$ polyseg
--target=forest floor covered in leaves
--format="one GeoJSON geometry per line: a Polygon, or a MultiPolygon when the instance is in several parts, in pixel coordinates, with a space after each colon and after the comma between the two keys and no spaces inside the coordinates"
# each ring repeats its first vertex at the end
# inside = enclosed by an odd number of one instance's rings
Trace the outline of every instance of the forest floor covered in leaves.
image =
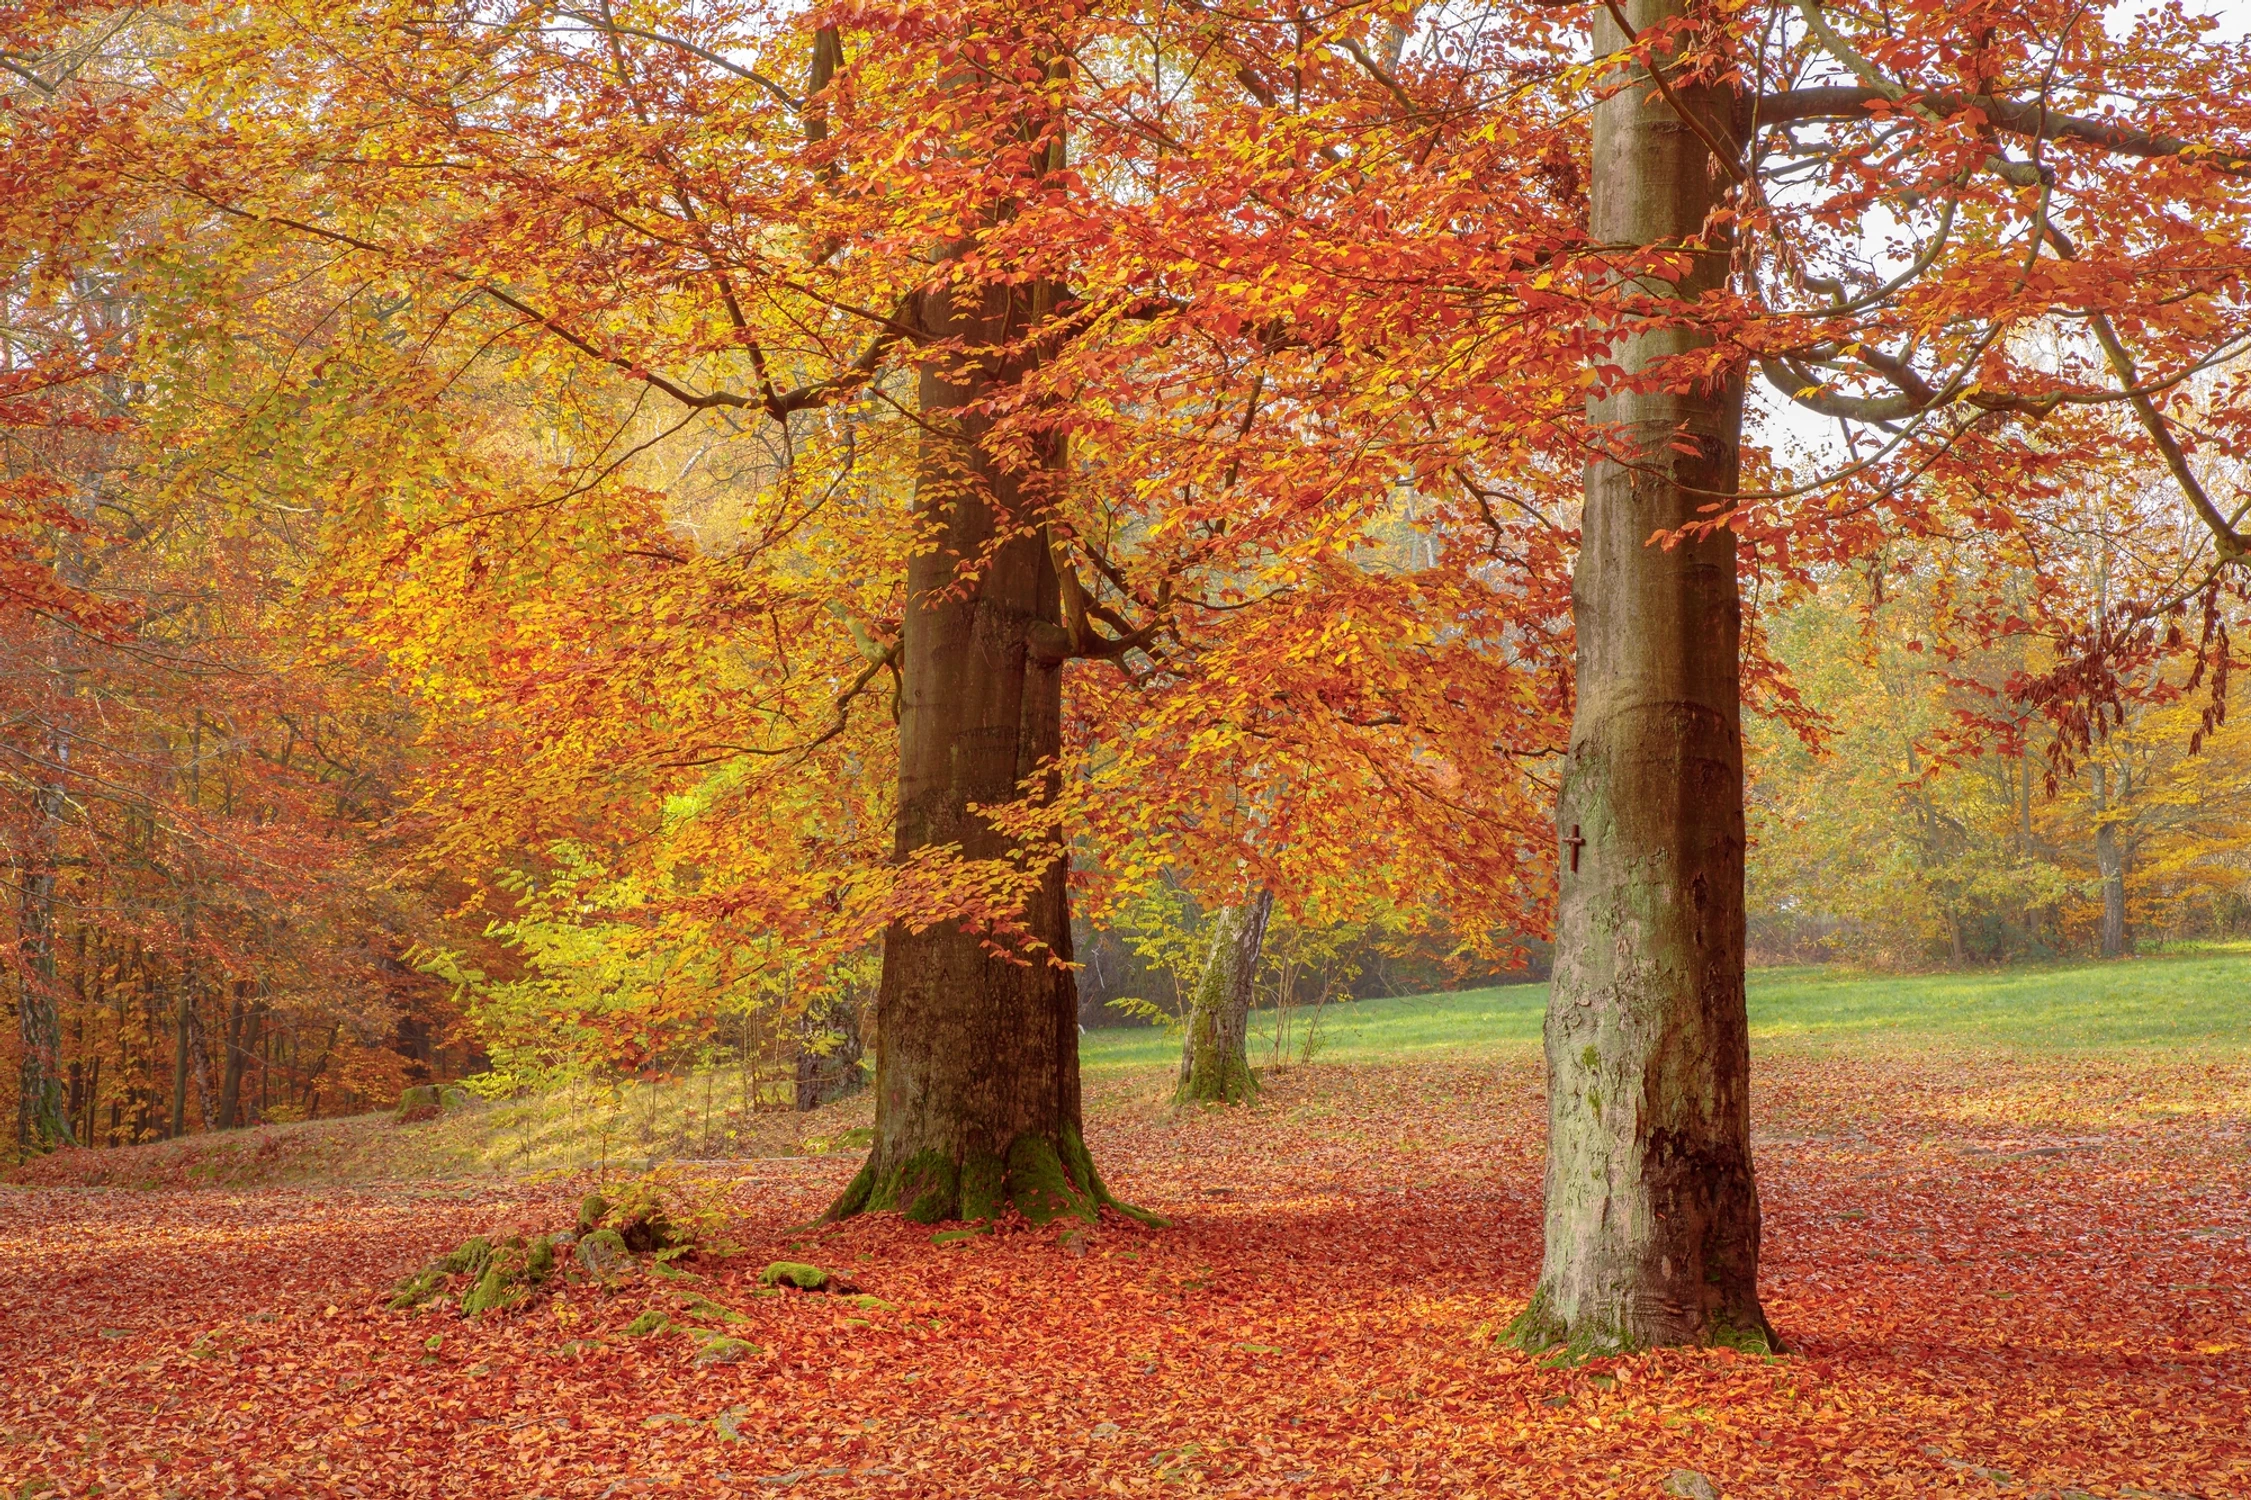
{"type": "Polygon", "coordinates": [[[1653,1496],[1691,1470],[1728,1496],[2251,1494],[2251,1207],[2245,1196],[2251,1069],[2240,1049],[2037,1052],[1770,1045],[1757,1062],[1758,1163],[1766,1212],[1766,1305],[1794,1352],[1781,1359],[1681,1350],[1549,1370],[1492,1339],[1529,1291],[1539,1260],[1541,1112],[1537,1057],[1314,1065],[1273,1080],[1254,1110],[1173,1115],[1147,1069],[1094,1075],[1089,1141],[1121,1194],[1175,1219],[1159,1232],[1108,1217],[1094,1232],[1014,1226],[946,1243],[888,1214],[793,1237],[855,1170],[853,1152],[688,1169],[726,1203],[739,1256],[681,1260],[694,1282],[637,1275],[615,1292],[584,1282],[479,1321],[383,1310],[392,1283],[471,1234],[562,1229],[590,1179],[140,1189],[59,1185],[0,1188],[0,1494],[31,1496],[458,1496],[1190,1494],[1653,1496]],[[700,1367],[682,1334],[627,1335],[629,1323],[695,1299],[739,1314],[745,1357],[700,1367]],[[755,1286],[773,1258],[817,1262],[889,1306],[755,1286]]]}

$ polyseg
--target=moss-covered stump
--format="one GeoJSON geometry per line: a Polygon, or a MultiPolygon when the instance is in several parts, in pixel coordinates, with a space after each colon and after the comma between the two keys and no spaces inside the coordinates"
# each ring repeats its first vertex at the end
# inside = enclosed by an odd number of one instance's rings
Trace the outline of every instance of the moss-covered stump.
{"type": "Polygon", "coordinates": [[[394,1122],[401,1125],[422,1122],[440,1117],[444,1108],[443,1097],[439,1088],[431,1085],[419,1085],[407,1088],[402,1092],[394,1116],[394,1122]]]}
{"type": "Polygon", "coordinates": [[[543,1235],[528,1240],[519,1236],[497,1241],[478,1236],[398,1282],[387,1306],[402,1311],[419,1308],[441,1299],[455,1299],[463,1316],[473,1316],[518,1305],[551,1280],[556,1269],[556,1239],[543,1235]]]}
{"type": "Polygon", "coordinates": [[[423,1122],[437,1118],[444,1114],[474,1107],[478,1102],[475,1096],[457,1085],[414,1085],[402,1091],[394,1116],[394,1123],[403,1125],[423,1122]]]}
{"type": "Polygon", "coordinates": [[[1019,1135],[1001,1156],[972,1150],[957,1160],[937,1150],[921,1150],[899,1159],[880,1141],[859,1173],[824,1215],[832,1222],[861,1213],[896,1210],[915,1223],[992,1220],[1010,1208],[1034,1225],[1047,1225],[1067,1216],[1094,1223],[1105,1205],[1151,1227],[1163,1227],[1165,1220],[1119,1201],[1104,1184],[1078,1131],[1067,1127],[1056,1138],[1033,1134],[1019,1135]]]}
{"type": "Polygon", "coordinates": [[[624,1284],[643,1267],[663,1279],[694,1281],[702,1278],[662,1264],[695,1249],[695,1235],[674,1223],[653,1184],[633,1184],[613,1197],[590,1193],[579,1206],[576,1233],[493,1239],[479,1235],[397,1283],[388,1305],[395,1310],[415,1310],[442,1299],[455,1301],[466,1317],[516,1306],[556,1277],[559,1270],[585,1276],[612,1290],[624,1284]],[[559,1264],[558,1251],[569,1252],[559,1264]]]}

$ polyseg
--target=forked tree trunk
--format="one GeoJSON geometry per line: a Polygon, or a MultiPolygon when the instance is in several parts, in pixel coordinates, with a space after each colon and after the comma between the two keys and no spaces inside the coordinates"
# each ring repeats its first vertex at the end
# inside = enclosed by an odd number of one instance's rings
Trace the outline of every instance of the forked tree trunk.
{"type": "Polygon", "coordinates": [[[252,1023],[252,1008],[248,999],[250,984],[246,981],[237,981],[226,1021],[225,1042],[217,1116],[219,1129],[235,1129],[240,1123],[241,1086],[247,1055],[246,1045],[252,1023]]]}
{"type": "Polygon", "coordinates": [[[1182,1064],[1174,1103],[1238,1103],[1254,1099],[1259,1086],[1247,1059],[1247,1022],[1256,976],[1273,901],[1273,891],[1264,888],[1251,900],[1224,908],[1216,915],[1210,952],[1193,999],[1184,1032],[1182,1064]]]}
{"type": "MultiPolygon", "coordinates": [[[[1726,531],[1671,547],[1649,544],[1653,533],[1681,527],[1738,480],[1742,388],[1738,379],[1684,391],[1597,391],[1589,416],[1610,427],[1613,458],[1590,462],[1574,593],[1579,691],[1557,817],[1563,842],[1555,969],[1545,1030],[1549,1116],[1543,1272],[1532,1302],[1511,1332],[1520,1346],[1590,1353],[1666,1343],[1772,1344],[1757,1292],[1759,1211],[1749,1147],[1747,1026],[1743,977],[1744,859],[1739,693],[1740,608],[1733,537],[1726,531]]],[[[1703,143],[1639,71],[1594,110],[1591,233],[1597,243],[1649,246],[1698,240],[1727,183],[1703,143]]],[[[1704,342],[1691,330],[1637,332],[1613,347],[1628,372],[1704,342]]],[[[1648,283],[1650,294],[1691,299],[1723,282],[1726,255],[1684,255],[1676,284],[1648,283]]],[[[1724,139],[1731,108],[1722,89],[1678,84],[1674,92],[1724,139]]],[[[1644,32],[1685,11],[1682,0],[1628,0],[1630,22],[1644,32]]],[[[1618,28],[1601,20],[1597,47],[1620,48],[1618,28]]]]}
{"type": "MultiPolygon", "coordinates": [[[[1057,849],[1022,917],[1022,952],[996,952],[987,935],[944,921],[918,932],[901,923],[888,930],[877,1006],[876,1143],[864,1168],[829,1211],[831,1217],[895,1207],[917,1222],[988,1218],[1009,1204],[1037,1223],[1068,1213],[1091,1219],[1108,1198],[1082,1141],[1077,1008],[1063,851],[1057,849]]],[[[926,363],[917,392],[925,430],[918,461],[915,514],[937,544],[910,560],[901,659],[902,694],[896,856],[953,844],[970,860],[1011,858],[1019,851],[971,807],[1018,801],[1024,781],[1061,748],[1062,628],[1058,577],[1047,546],[1036,486],[1062,461],[1053,451],[1041,473],[1014,472],[988,449],[992,421],[975,408],[1022,373],[995,355],[926,363]]],[[[987,287],[964,302],[942,291],[926,295],[919,315],[924,333],[981,352],[1015,347],[1048,311],[1044,287],[987,287]]]]}

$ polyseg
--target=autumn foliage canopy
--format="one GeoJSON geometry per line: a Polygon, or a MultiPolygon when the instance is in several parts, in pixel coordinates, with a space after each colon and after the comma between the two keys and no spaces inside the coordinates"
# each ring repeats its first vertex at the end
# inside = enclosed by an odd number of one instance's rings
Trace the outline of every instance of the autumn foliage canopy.
{"type": "Polygon", "coordinates": [[[256,1055],[266,1111],[386,1096],[447,1044],[527,1083],[592,1065],[633,1071],[715,1035],[724,1015],[800,1016],[866,994],[886,930],[962,927],[1006,962],[1053,963],[1056,938],[1022,915],[1061,857],[1082,917],[1108,918],[1166,882],[1215,905],[1265,887],[1303,924],[1376,920],[1466,961],[1510,963],[1551,927],[1559,846],[1552,811],[1574,698],[1572,593],[1584,472],[1631,445],[1589,410],[1591,393],[1752,388],[1739,483],[1649,546],[1735,536],[1746,698],[1787,756],[1844,734],[1771,634],[1807,601],[1911,606],[1938,719],[1917,742],[1940,768],[2012,756],[2066,796],[2115,729],[2161,710],[2194,752],[2222,733],[2243,596],[2244,301],[2251,58],[2183,6],[1729,4],[1620,7],[589,4],[287,3],[223,7],[14,6],[6,13],[8,320],[0,580],[14,973],[108,1040],[21,1043],[111,1063],[70,1097],[24,1105],[30,1135],[162,1132],[172,1043],[214,1077],[256,1055]],[[1055,752],[988,807],[1002,846],[894,842],[908,565],[938,547],[926,501],[952,483],[917,456],[944,422],[968,423],[1006,488],[982,550],[950,560],[962,598],[1027,538],[1051,575],[1063,706],[1055,752]],[[1709,152],[1719,206],[1687,240],[1612,244],[1590,230],[1591,105],[1630,86],[1668,101],[1709,152]],[[916,383],[943,376],[970,392],[939,421],[916,383]],[[1683,333],[1661,358],[1630,356],[1627,330],[1683,333]]]}

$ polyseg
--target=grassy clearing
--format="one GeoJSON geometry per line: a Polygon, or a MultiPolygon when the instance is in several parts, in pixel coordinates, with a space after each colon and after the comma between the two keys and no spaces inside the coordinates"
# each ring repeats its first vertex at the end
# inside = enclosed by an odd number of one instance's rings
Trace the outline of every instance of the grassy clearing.
{"type": "MultiPolygon", "coordinates": [[[[383,1114],[208,1135],[122,1151],[60,1153],[10,1174],[18,1182],[137,1187],[518,1178],[587,1170],[633,1173],[663,1161],[856,1154],[865,1148],[873,1104],[867,1093],[807,1114],[750,1108],[734,1072],[720,1068],[694,1077],[615,1090],[583,1087],[458,1110],[426,1123],[400,1127],[383,1114]]],[[[1881,976],[1827,968],[1770,969],[1753,973],[1749,991],[1754,1050],[1766,1055],[1999,1049],[2030,1054],[2170,1053],[2239,1056],[2251,1045],[2251,944],[2110,963],[1914,976],[1881,976]]],[[[1337,1003],[1319,1011],[1313,1061],[1364,1066],[1525,1059],[1537,1053],[1547,988],[1528,984],[1453,993],[1337,1003]]],[[[1108,1124],[1169,1115],[1165,1079],[1177,1064],[1178,1042],[1160,1029],[1099,1029],[1082,1039],[1089,1113],[1108,1124]]],[[[1270,1067],[1273,1014],[1254,1016],[1250,1052],[1255,1067],[1270,1067]]],[[[1300,1043],[1313,1013],[1299,1010],[1290,1021],[1300,1043]]]]}
{"type": "MultiPolygon", "coordinates": [[[[2251,1043],[2251,945],[2234,945],[2119,962],[1906,976],[1878,975],[1831,967],[1778,968],[1753,972],[1748,995],[1754,1049],[1771,1049],[1803,1044],[1910,1045],[1933,1041],[2039,1051],[2145,1046],[2233,1050],[2251,1043]]],[[[1320,1012],[1314,1061],[1365,1063],[1515,1053],[1538,1046],[1548,986],[1528,984],[1453,993],[1337,1003],[1320,1012]]],[[[1090,1032],[1082,1042],[1083,1065],[1091,1072],[1115,1072],[1176,1063],[1177,1043],[1158,1029],[1120,1028],[1090,1032]]],[[[1264,1011],[1253,1018],[1251,1053],[1255,1066],[1268,1065],[1274,1015],[1264,1011]]],[[[1291,1028],[1301,1040],[1311,1012],[1295,1013],[1291,1028]]]]}

